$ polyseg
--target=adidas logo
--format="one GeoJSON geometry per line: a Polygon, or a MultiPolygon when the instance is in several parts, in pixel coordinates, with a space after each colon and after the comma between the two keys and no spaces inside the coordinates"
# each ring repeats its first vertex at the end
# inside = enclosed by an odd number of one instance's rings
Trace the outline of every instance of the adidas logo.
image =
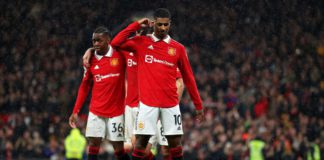
{"type": "Polygon", "coordinates": [[[182,128],[180,126],[176,129],[178,130],[182,130],[182,128]]]}
{"type": "Polygon", "coordinates": [[[95,69],[99,69],[99,66],[97,65],[93,68],[95,69]]]}
{"type": "Polygon", "coordinates": [[[162,141],[166,141],[166,138],[162,138],[162,141]]]}
{"type": "Polygon", "coordinates": [[[154,50],[152,49],[154,49],[152,45],[151,45],[147,47],[149,48],[148,49],[154,50]]]}
{"type": "Polygon", "coordinates": [[[118,134],[117,137],[123,137],[123,135],[122,134],[118,134]]]}
{"type": "Polygon", "coordinates": [[[130,56],[134,56],[133,52],[130,52],[129,54],[130,56]]]}

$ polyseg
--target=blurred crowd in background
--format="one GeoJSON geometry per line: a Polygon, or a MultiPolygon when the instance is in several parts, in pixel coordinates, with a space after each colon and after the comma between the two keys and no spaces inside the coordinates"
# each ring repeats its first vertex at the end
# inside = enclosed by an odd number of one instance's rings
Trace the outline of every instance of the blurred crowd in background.
{"type": "MultiPolygon", "coordinates": [[[[212,0],[198,1],[185,0],[152,2],[148,0],[140,1],[115,0],[107,1],[102,0],[92,1],[85,0],[73,1],[28,0],[30,1],[0,1],[2,8],[0,17],[0,159],[10,158],[15,159],[64,159],[64,140],[69,132],[68,117],[72,112],[79,84],[82,78],[82,55],[91,45],[91,36],[94,29],[101,24],[112,30],[117,28],[136,13],[151,11],[159,7],[167,7],[172,13],[171,36],[186,46],[197,83],[206,111],[207,121],[203,124],[196,123],[194,116],[194,108],[186,91],[181,101],[182,116],[185,133],[183,139],[185,160],[221,159],[236,160],[245,159],[249,156],[248,145],[249,140],[259,137],[266,143],[265,152],[267,159],[284,160],[306,159],[311,144],[317,144],[324,154],[324,81],[323,77],[324,59],[324,2],[315,0],[307,1],[297,0],[245,1],[233,0],[217,2],[212,0]]],[[[102,146],[102,159],[111,159],[113,153],[110,146],[107,144],[102,146]]],[[[79,125],[84,134],[88,106],[84,106],[79,125]]]]}

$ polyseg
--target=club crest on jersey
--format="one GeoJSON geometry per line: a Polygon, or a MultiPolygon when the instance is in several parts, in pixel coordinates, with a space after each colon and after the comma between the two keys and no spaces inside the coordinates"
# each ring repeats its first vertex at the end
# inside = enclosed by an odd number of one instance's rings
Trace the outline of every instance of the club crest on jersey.
{"type": "Polygon", "coordinates": [[[112,58],[110,61],[110,65],[114,67],[118,65],[119,63],[118,58],[112,58]]]}
{"type": "Polygon", "coordinates": [[[144,122],[139,122],[138,124],[138,128],[141,130],[144,129],[144,122]]]}
{"type": "Polygon", "coordinates": [[[171,56],[175,56],[176,54],[176,49],[171,47],[169,48],[168,49],[168,54],[171,56]]]}

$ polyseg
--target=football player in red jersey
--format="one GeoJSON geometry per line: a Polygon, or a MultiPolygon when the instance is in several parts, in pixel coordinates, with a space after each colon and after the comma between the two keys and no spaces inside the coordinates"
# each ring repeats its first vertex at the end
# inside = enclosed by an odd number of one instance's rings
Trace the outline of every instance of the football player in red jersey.
{"type": "Polygon", "coordinates": [[[121,53],[111,47],[109,44],[111,38],[109,30],[104,27],[98,27],[93,34],[92,41],[95,51],[94,56],[91,57],[89,67],[84,67],[84,75],[81,83],[79,89],[73,112],[69,119],[69,123],[72,128],[75,128],[78,117],[78,114],[90,90],[93,81],[92,90],[92,95],[90,104],[86,130],[86,136],[89,142],[88,153],[88,160],[97,160],[100,146],[103,139],[108,139],[114,147],[116,158],[122,160],[126,160],[130,159],[124,149],[124,115],[125,83],[125,61],[121,53]]]}
{"type": "Polygon", "coordinates": [[[181,115],[178,103],[178,97],[176,83],[176,78],[177,68],[179,68],[184,82],[197,110],[197,120],[203,121],[204,117],[202,104],[187,55],[185,48],[182,44],[172,39],[168,34],[171,22],[171,15],[167,9],[157,9],[154,13],[154,32],[147,36],[138,36],[128,39],[129,36],[141,28],[149,26],[151,23],[150,19],[144,18],[131,24],[116,35],[111,44],[119,49],[130,51],[137,55],[138,69],[139,99],[140,101],[138,115],[136,121],[135,131],[136,137],[136,144],[132,156],[133,160],[142,159],[145,155],[145,148],[151,135],[154,135],[157,127],[157,120],[160,118],[164,132],[169,144],[170,152],[172,159],[183,159],[181,140],[183,132],[182,130],[181,115]]]}
{"type": "MultiPolygon", "coordinates": [[[[171,160],[171,155],[170,155],[168,143],[166,138],[164,135],[164,130],[161,124],[161,122],[162,121],[158,120],[157,125],[157,130],[156,135],[151,136],[151,137],[146,148],[146,153],[148,153],[147,157],[150,158],[154,158],[151,156],[153,156],[151,151],[155,149],[156,149],[158,143],[161,147],[161,153],[163,157],[163,160],[171,160]]],[[[184,86],[182,77],[180,72],[177,68],[177,78],[176,82],[178,97],[180,103],[180,101],[184,90],[184,86]]]]}

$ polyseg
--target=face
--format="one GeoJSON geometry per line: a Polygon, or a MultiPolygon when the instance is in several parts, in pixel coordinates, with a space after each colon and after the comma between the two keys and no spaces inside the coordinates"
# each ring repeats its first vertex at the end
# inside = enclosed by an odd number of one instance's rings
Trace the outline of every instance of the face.
{"type": "Polygon", "coordinates": [[[108,50],[108,44],[110,41],[111,40],[107,36],[102,33],[94,33],[92,39],[93,46],[97,53],[101,55],[107,54],[106,53],[108,50]]]}
{"type": "Polygon", "coordinates": [[[163,39],[168,33],[170,28],[171,20],[168,18],[156,18],[154,22],[154,30],[155,36],[156,36],[161,39],[163,39]]]}

